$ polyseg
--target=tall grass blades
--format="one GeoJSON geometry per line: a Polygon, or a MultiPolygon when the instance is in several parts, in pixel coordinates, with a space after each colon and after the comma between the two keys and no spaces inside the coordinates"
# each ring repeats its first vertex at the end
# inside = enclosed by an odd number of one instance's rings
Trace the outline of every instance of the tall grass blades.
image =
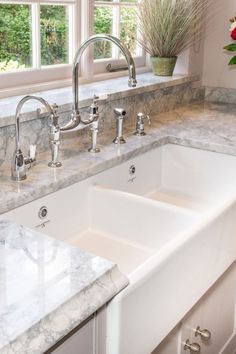
{"type": "Polygon", "coordinates": [[[139,41],[142,46],[151,56],[160,57],[172,57],[176,56],[191,45],[195,38],[200,38],[203,32],[205,12],[207,7],[208,0],[143,0],[138,10],[139,32],[139,41]]]}

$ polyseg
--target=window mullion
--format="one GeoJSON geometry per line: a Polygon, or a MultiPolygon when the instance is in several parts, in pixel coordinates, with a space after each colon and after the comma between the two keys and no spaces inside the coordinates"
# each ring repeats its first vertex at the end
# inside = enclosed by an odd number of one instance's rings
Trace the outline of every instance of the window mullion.
{"type": "MultiPolygon", "coordinates": [[[[82,41],[86,40],[92,33],[93,35],[94,19],[94,1],[92,0],[82,0],[82,4],[81,13],[83,14],[81,17],[81,37],[82,41]]],[[[94,74],[93,67],[93,49],[91,45],[85,51],[81,60],[82,61],[81,66],[81,70],[80,75],[87,80],[91,80],[92,79],[94,74]]]]}
{"type": "MultiPolygon", "coordinates": [[[[121,5],[117,4],[113,6],[113,35],[118,38],[120,37],[120,6],[121,5]]],[[[113,45],[112,46],[112,58],[117,59],[119,58],[119,49],[117,46],[113,45]]]]}
{"type": "Polygon", "coordinates": [[[69,33],[68,39],[69,40],[68,47],[69,63],[72,63],[75,52],[76,44],[77,44],[79,40],[77,37],[79,26],[80,21],[80,17],[78,14],[80,14],[79,10],[76,5],[70,5],[68,9],[68,13],[69,33]],[[77,17],[76,16],[77,13],[77,17]]]}
{"type": "Polygon", "coordinates": [[[38,69],[41,68],[41,54],[40,35],[40,7],[39,3],[36,3],[31,5],[32,13],[32,51],[33,63],[33,67],[38,69]]]}

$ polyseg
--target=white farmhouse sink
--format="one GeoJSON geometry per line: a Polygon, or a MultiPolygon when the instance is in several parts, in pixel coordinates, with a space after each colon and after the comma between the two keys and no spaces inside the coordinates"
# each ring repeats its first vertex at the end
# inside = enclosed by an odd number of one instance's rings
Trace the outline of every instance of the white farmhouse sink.
{"type": "Polygon", "coordinates": [[[235,181],[236,173],[236,158],[232,156],[175,145],[169,144],[157,148],[105,172],[97,178],[98,182],[105,184],[113,188],[117,188],[128,192],[146,196],[150,198],[187,208],[203,211],[231,197],[233,193],[236,193],[236,185],[235,181]],[[135,166],[135,173],[131,176],[129,172],[131,166],[135,166]]]}
{"type": "Polygon", "coordinates": [[[32,228],[36,228],[51,236],[74,244],[85,250],[107,258],[117,263],[121,270],[129,277],[130,285],[114,298],[109,304],[106,311],[107,331],[106,351],[97,354],[149,354],[165,337],[209,288],[235,260],[236,250],[235,230],[236,226],[236,157],[172,145],[167,145],[155,149],[120,165],[88,179],[2,215],[3,218],[8,218],[32,228]],[[37,215],[41,206],[47,206],[48,216],[42,221],[37,215]]]}
{"type": "Polygon", "coordinates": [[[198,214],[160,203],[149,200],[138,196],[99,187],[91,187],[89,191],[88,216],[88,226],[81,232],[77,232],[70,238],[70,242],[89,252],[95,253],[108,259],[118,264],[121,271],[129,276],[143,263],[156,252],[160,251],[173,240],[186,230],[191,228],[198,218],[198,214]]]}
{"type": "Polygon", "coordinates": [[[99,255],[108,259],[119,265],[120,270],[129,276],[143,263],[156,252],[160,251],[167,245],[195,223],[199,217],[197,213],[150,200],[139,196],[97,186],[87,186],[86,193],[82,199],[83,182],[68,189],[34,202],[4,215],[4,216],[32,228],[38,229],[55,238],[61,239],[78,246],[85,251],[99,255]],[[46,205],[49,213],[45,224],[38,220],[37,212],[42,205],[46,205]],[[72,202],[75,195],[79,196],[77,205],[72,202]]]}

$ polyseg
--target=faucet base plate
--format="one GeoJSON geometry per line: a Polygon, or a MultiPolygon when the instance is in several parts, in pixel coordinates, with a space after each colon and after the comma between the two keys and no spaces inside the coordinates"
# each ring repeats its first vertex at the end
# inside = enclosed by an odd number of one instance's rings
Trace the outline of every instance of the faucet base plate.
{"type": "Polygon", "coordinates": [[[48,163],[48,166],[51,167],[56,167],[57,168],[62,166],[62,163],[60,162],[54,162],[52,161],[48,163]]]}
{"type": "Polygon", "coordinates": [[[90,148],[89,147],[88,152],[93,153],[99,153],[101,150],[98,148],[93,149],[95,148],[90,148]]]}
{"type": "Polygon", "coordinates": [[[126,141],[123,137],[123,136],[119,137],[116,137],[113,141],[114,144],[125,144],[126,142],[126,141]]]}
{"type": "Polygon", "coordinates": [[[25,179],[27,178],[26,174],[22,175],[18,176],[20,175],[12,175],[11,178],[12,180],[20,182],[19,181],[27,180],[25,179]]]}
{"type": "Polygon", "coordinates": [[[144,136],[147,134],[143,131],[144,132],[140,132],[136,131],[134,134],[134,135],[139,136],[144,136]]]}

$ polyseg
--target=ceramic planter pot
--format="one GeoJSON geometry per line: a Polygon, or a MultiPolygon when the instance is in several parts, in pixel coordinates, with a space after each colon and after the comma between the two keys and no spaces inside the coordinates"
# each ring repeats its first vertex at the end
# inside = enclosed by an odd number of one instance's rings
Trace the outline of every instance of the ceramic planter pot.
{"type": "Polygon", "coordinates": [[[178,57],[153,57],[151,56],[150,58],[153,71],[154,74],[160,76],[172,76],[176,64],[177,58],[178,57]]]}

